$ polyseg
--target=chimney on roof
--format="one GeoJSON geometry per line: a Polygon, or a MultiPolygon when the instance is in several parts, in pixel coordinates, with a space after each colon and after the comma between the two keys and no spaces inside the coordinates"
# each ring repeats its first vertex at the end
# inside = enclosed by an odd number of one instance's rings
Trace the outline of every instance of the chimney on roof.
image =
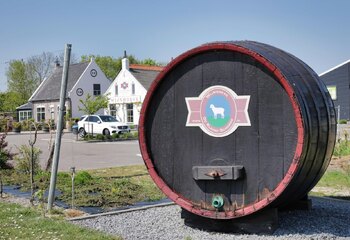
{"type": "Polygon", "coordinates": [[[60,65],[59,59],[56,57],[56,59],[54,63],[55,63],[55,68],[59,67],[60,65]]]}
{"type": "Polygon", "coordinates": [[[124,51],[124,58],[122,60],[122,69],[127,70],[129,70],[129,61],[127,57],[126,51],[124,51]]]}

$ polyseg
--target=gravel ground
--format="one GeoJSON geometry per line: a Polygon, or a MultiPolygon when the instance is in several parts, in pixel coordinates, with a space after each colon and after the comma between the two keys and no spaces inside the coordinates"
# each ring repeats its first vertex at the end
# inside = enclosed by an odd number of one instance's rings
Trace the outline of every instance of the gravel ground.
{"type": "Polygon", "coordinates": [[[125,213],[117,215],[103,216],[97,218],[74,221],[74,223],[91,228],[97,229],[111,234],[115,234],[121,236],[125,239],[164,239],[168,240],[179,239],[206,240],[221,239],[219,240],[231,239],[305,239],[350,239],[350,202],[320,198],[312,198],[314,208],[310,211],[293,211],[280,213],[279,217],[279,227],[272,236],[260,235],[241,235],[216,233],[203,231],[185,226],[180,216],[181,209],[177,206],[170,206],[125,213]]]}

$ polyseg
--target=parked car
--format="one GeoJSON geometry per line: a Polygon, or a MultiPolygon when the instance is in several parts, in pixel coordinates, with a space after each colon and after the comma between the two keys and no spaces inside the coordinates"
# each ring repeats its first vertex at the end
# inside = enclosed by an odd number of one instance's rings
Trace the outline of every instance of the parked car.
{"type": "Polygon", "coordinates": [[[130,132],[130,130],[129,126],[125,123],[118,121],[115,117],[108,115],[85,115],[80,118],[80,119],[78,123],[79,135],[80,137],[84,137],[87,133],[92,134],[100,134],[109,135],[113,133],[117,133],[118,134],[130,132]]]}

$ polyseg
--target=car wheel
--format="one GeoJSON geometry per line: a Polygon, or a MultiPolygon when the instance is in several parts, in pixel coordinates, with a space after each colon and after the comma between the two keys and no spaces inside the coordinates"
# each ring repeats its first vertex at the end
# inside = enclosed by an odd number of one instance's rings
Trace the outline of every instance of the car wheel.
{"type": "Polygon", "coordinates": [[[104,135],[110,135],[110,131],[108,129],[104,129],[103,132],[104,135]]]}
{"type": "Polygon", "coordinates": [[[86,134],[85,129],[84,128],[80,128],[79,131],[79,137],[83,138],[86,134]]]}

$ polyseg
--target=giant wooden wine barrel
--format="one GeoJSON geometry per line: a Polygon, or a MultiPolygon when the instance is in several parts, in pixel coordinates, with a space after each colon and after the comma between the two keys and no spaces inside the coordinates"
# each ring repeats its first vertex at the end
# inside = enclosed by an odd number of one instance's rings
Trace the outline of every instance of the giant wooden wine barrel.
{"type": "Polygon", "coordinates": [[[143,104],[139,125],[139,139],[142,156],[150,174],[157,186],[173,201],[191,213],[213,219],[231,219],[249,215],[267,208],[284,206],[304,197],[320,179],[329,164],[335,143],[336,133],[336,122],[334,106],[326,88],[312,69],[293,55],[272,46],[252,41],[238,41],[234,42],[216,42],[203,45],[188,51],[171,61],[157,77],[150,87],[143,104]]]}

